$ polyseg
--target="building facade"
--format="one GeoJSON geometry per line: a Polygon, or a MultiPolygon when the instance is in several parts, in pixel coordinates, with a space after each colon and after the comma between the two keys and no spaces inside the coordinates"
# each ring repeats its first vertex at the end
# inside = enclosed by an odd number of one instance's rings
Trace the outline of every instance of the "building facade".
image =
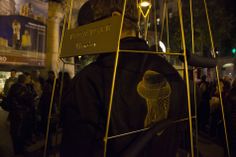
{"type": "Polygon", "coordinates": [[[0,7],[1,5],[0,10],[0,15],[10,15],[15,14],[16,9],[15,6],[16,2],[15,4],[15,0],[1,0],[0,3],[0,7]]]}

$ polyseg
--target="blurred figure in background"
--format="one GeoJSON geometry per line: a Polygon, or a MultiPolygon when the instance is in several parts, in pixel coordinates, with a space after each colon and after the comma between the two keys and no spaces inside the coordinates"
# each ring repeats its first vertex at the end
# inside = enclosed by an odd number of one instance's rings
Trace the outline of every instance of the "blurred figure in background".
{"type": "Polygon", "coordinates": [[[199,108],[198,116],[199,118],[199,129],[202,131],[206,131],[206,126],[208,122],[209,118],[210,110],[209,99],[210,101],[210,93],[209,82],[206,81],[206,75],[204,75],[201,77],[201,81],[199,87],[200,87],[201,97],[199,108]]]}
{"type": "MultiPolygon", "coordinates": [[[[41,130],[42,129],[43,134],[45,134],[47,125],[48,114],[49,112],[50,103],[52,92],[53,86],[55,75],[54,71],[48,71],[48,77],[44,84],[43,91],[40,99],[39,106],[41,118],[42,126],[41,130]]],[[[56,107],[53,107],[53,111],[54,113],[54,108],[56,107]]]]}
{"type": "Polygon", "coordinates": [[[37,70],[33,70],[31,73],[32,81],[35,82],[39,82],[42,90],[42,87],[43,89],[44,83],[45,81],[43,77],[40,76],[40,72],[37,70]]]}
{"type": "Polygon", "coordinates": [[[34,143],[35,142],[34,137],[34,133],[36,128],[35,123],[36,123],[36,119],[35,114],[36,116],[36,109],[35,111],[36,106],[34,105],[36,105],[35,101],[37,97],[37,94],[32,81],[31,74],[27,72],[24,73],[24,74],[26,77],[26,84],[28,91],[32,98],[32,102],[30,106],[30,111],[28,112],[26,124],[27,124],[27,138],[26,136],[27,140],[27,145],[30,145],[34,143]]]}
{"type": "MultiPolygon", "coordinates": [[[[9,111],[9,106],[6,99],[9,91],[12,85],[16,83],[17,82],[16,71],[17,70],[13,69],[11,71],[10,77],[6,80],[3,91],[2,98],[2,107],[5,111],[9,111]]],[[[9,117],[8,115],[6,122],[8,123],[9,121],[9,117]]]]}
{"type": "MultiPolygon", "coordinates": [[[[44,84],[43,91],[40,100],[39,104],[39,108],[41,119],[41,132],[44,136],[46,135],[48,118],[51,118],[50,128],[48,138],[48,149],[49,151],[52,147],[53,134],[55,131],[54,119],[56,111],[57,101],[56,101],[57,99],[56,92],[54,93],[53,100],[52,108],[51,117],[48,117],[50,106],[52,95],[54,81],[56,76],[55,75],[54,71],[48,71],[48,77],[44,84]]],[[[57,85],[56,86],[57,88],[57,85]]]]}
{"type": "Polygon", "coordinates": [[[15,155],[23,155],[24,151],[27,141],[30,118],[33,101],[33,96],[27,86],[27,78],[25,74],[19,76],[17,83],[16,83],[11,87],[7,96],[7,102],[9,106],[10,112],[10,133],[12,138],[15,155]]]}
{"type": "Polygon", "coordinates": [[[11,71],[10,77],[6,80],[3,91],[4,96],[7,96],[9,90],[12,85],[17,82],[16,71],[17,70],[13,69],[11,71]]]}
{"type": "Polygon", "coordinates": [[[41,116],[39,106],[40,99],[43,91],[41,90],[43,90],[44,80],[40,75],[39,71],[37,70],[33,70],[31,73],[32,85],[36,95],[35,94],[34,102],[34,106],[35,116],[34,114],[35,120],[35,126],[34,124],[35,128],[34,133],[39,137],[43,136],[42,135],[42,132],[40,132],[41,127],[40,122],[41,124],[41,116]]]}
{"type": "Polygon", "coordinates": [[[232,87],[227,97],[227,102],[226,113],[229,113],[225,116],[227,117],[228,126],[229,138],[231,149],[230,149],[232,154],[231,155],[232,157],[236,156],[236,79],[234,79],[232,83],[232,87]]]}
{"type": "Polygon", "coordinates": [[[67,93],[69,89],[70,91],[71,83],[71,78],[68,72],[64,72],[64,75],[63,72],[59,72],[59,75],[57,81],[57,85],[56,89],[57,95],[56,93],[58,100],[57,99],[58,108],[58,112],[60,112],[60,126],[64,125],[63,124],[64,118],[64,111],[65,105],[62,104],[61,101],[66,93],[67,93]],[[60,93],[61,91],[62,89],[62,93],[60,93]]]}

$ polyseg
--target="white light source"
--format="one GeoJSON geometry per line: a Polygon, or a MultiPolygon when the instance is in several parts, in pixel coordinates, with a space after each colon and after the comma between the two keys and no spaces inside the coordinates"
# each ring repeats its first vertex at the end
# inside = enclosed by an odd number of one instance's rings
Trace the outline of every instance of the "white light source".
{"type": "Polygon", "coordinates": [[[157,18],[157,25],[161,24],[160,23],[160,18],[157,18]]]}
{"type": "Polygon", "coordinates": [[[159,45],[163,52],[166,52],[166,48],[165,44],[161,41],[159,41],[159,45]]]}
{"type": "Polygon", "coordinates": [[[150,2],[146,1],[144,1],[140,3],[141,8],[142,7],[146,7],[150,6],[150,2]]]}
{"type": "Polygon", "coordinates": [[[223,65],[223,68],[226,68],[234,66],[234,64],[232,63],[227,63],[223,65]]]}

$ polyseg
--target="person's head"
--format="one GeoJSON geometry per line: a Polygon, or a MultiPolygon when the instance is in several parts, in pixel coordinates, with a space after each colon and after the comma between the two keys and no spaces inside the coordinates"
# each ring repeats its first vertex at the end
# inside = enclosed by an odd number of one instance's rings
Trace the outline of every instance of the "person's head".
{"type": "Polygon", "coordinates": [[[22,84],[26,84],[26,79],[27,79],[25,75],[23,74],[22,74],[18,76],[18,83],[22,84]]]}
{"type": "Polygon", "coordinates": [[[11,77],[16,77],[16,70],[15,69],[11,69],[11,75],[10,73],[11,77]]]}
{"type": "Polygon", "coordinates": [[[48,79],[50,80],[54,80],[55,75],[54,71],[50,70],[49,72],[48,70],[48,79]]]}
{"type": "MultiPolygon", "coordinates": [[[[127,0],[126,5],[125,13],[124,18],[125,16],[124,20],[122,32],[122,37],[131,36],[135,36],[137,31],[138,13],[137,1],[135,0],[127,0]]],[[[112,0],[109,5],[110,6],[109,10],[110,14],[115,15],[117,14],[115,13],[120,13],[120,17],[121,16],[123,9],[124,4],[124,0],[112,0]]],[[[105,1],[107,0],[103,0],[105,1]]]]}
{"type": "Polygon", "coordinates": [[[17,24],[17,22],[18,22],[15,18],[12,23],[13,23],[13,25],[17,24]]]}
{"type": "Polygon", "coordinates": [[[26,84],[27,84],[31,83],[32,79],[31,81],[31,76],[29,72],[24,72],[24,74],[26,78],[26,84]]]}
{"type": "Polygon", "coordinates": [[[77,22],[78,26],[82,26],[90,23],[94,21],[95,17],[94,19],[94,12],[92,8],[91,3],[92,2],[89,1],[85,2],[82,6],[79,11],[78,16],[77,22]]]}
{"type": "Polygon", "coordinates": [[[223,80],[228,82],[231,83],[232,82],[232,78],[230,76],[226,75],[223,77],[223,80]]]}
{"type": "Polygon", "coordinates": [[[201,80],[204,81],[206,81],[206,75],[202,75],[204,76],[201,76],[201,80]]]}
{"type": "MultiPolygon", "coordinates": [[[[121,16],[122,10],[123,10],[124,0],[109,0],[111,1],[103,0],[91,0],[87,2],[86,2],[81,8],[79,12],[78,19],[78,24],[81,25],[90,23],[107,17],[116,16],[121,16]]],[[[127,0],[126,10],[125,12],[125,16],[122,33],[122,37],[131,36],[135,36],[136,34],[137,29],[138,13],[137,2],[133,0],[127,0]]]]}
{"type": "Polygon", "coordinates": [[[32,79],[38,79],[38,78],[40,74],[41,73],[37,70],[33,70],[32,72],[31,70],[31,75],[32,79]]]}
{"type": "Polygon", "coordinates": [[[71,78],[69,73],[67,72],[65,72],[64,75],[64,79],[66,80],[70,80],[71,78]]]}
{"type": "Polygon", "coordinates": [[[29,31],[27,30],[25,30],[24,33],[25,35],[29,35],[29,31]]]}
{"type": "Polygon", "coordinates": [[[224,83],[223,90],[225,92],[229,92],[231,88],[231,82],[227,80],[223,80],[223,85],[224,83]]]}

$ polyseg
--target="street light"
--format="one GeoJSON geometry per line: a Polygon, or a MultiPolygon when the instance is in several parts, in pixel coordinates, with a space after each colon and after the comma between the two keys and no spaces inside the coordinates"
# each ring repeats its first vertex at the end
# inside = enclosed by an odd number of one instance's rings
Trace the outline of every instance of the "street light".
{"type": "Polygon", "coordinates": [[[152,6],[150,2],[146,0],[142,1],[138,4],[138,7],[140,11],[144,18],[146,18],[149,14],[150,10],[152,6]]]}
{"type": "Polygon", "coordinates": [[[147,1],[142,1],[140,4],[141,7],[147,7],[151,5],[151,3],[147,1]]]}

